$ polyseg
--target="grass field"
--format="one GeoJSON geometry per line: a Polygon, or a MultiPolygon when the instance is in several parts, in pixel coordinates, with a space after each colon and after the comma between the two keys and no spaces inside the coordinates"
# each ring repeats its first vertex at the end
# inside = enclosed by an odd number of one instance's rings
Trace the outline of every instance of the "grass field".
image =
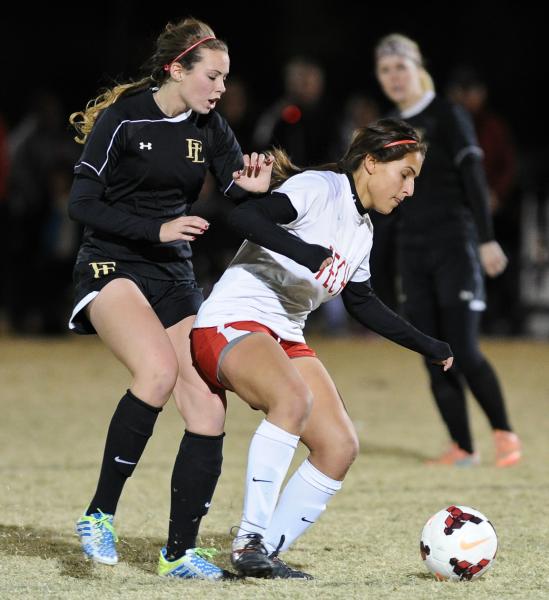
{"type": "MultiPolygon", "coordinates": [[[[96,339],[71,337],[61,340],[23,340],[0,337],[0,598],[206,598],[211,599],[292,598],[451,599],[549,598],[549,409],[549,344],[515,341],[491,341],[482,345],[502,376],[513,424],[525,443],[525,457],[522,465],[505,471],[493,468],[492,434],[474,402],[470,403],[474,431],[483,465],[471,470],[425,467],[422,462],[445,447],[446,436],[428,391],[419,356],[378,339],[309,340],[333,375],[359,432],[363,448],[342,489],[318,524],[307,533],[286,556],[287,561],[312,573],[316,580],[291,582],[251,580],[218,584],[161,580],[154,574],[158,553],[166,538],[169,498],[169,477],[184,425],[171,404],[162,414],[139,467],[125,489],[116,518],[121,562],[117,567],[95,566],[82,559],[73,525],[94,491],[106,429],[116,403],[128,382],[128,375],[96,339]],[[500,547],[495,565],[482,579],[469,583],[437,583],[422,566],[418,550],[420,529],[431,514],[453,503],[474,506],[489,516],[498,533],[500,547]]],[[[224,469],[210,512],[202,526],[202,544],[221,547],[220,563],[228,564],[229,528],[239,522],[247,446],[260,417],[233,395],[229,406],[224,469]]],[[[291,469],[305,456],[301,448],[291,469]]]]}

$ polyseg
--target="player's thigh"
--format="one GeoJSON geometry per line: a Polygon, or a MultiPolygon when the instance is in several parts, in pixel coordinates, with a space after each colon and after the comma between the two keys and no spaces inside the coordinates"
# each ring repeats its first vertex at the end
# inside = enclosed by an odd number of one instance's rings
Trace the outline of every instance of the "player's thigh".
{"type": "Polygon", "coordinates": [[[251,406],[266,412],[275,407],[279,408],[283,405],[293,406],[300,411],[304,410],[308,411],[311,399],[311,393],[299,372],[278,343],[273,337],[264,333],[257,332],[244,336],[226,352],[219,366],[219,373],[222,381],[230,389],[234,391],[251,406]]]}
{"type": "Polygon", "coordinates": [[[474,312],[484,311],[485,307],[485,300],[484,279],[476,245],[469,241],[458,241],[447,245],[437,251],[436,268],[434,272],[434,278],[438,300],[438,304],[442,307],[457,307],[462,306],[474,312]]]}
{"type": "Polygon", "coordinates": [[[189,430],[204,435],[220,435],[223,431],[225,418],[226,402],[224,392],[212,390],[208,384],[204,381],[194,367],[191,355],[191,348],[190,335],[195,318],[194,314],[186,318],[166,330],[177,355],[179,370],[178,380],[174,389],[174,395],[177,407],[184,419],[189,430]]]}
{"type": "Polygon", "coordinates": [[[87,308],[89,318],[101,339],[134,376],[154,372],[155,376],[166,379],[166,387],[171,381],[174,385],[177,372],[177,358],[169,338],[150,304],[136,284],[128,279],[120,278],[114,280],[104,287],[87,308]]]}
{"type": "Polygon", "coordinates": [[[357,455],[359,442],[356,431],[333,381],[327,370],[318,358],[310,357],[300,357],[291,360],[309,387],[313,395],[313,402],[312,409],[301,436],[301,440],[311,451],[310,461],[322,471],[335,478],[341,478],[357,455]]]}
{"type": "Polygon", "coordinates": [[[399,269],[401,289],[401,299],[404,316],[415,326],[425,333],[433,336],[437,336],[437,300],[436,289],[433,281],[432,266],[427,257],[419,254],[417,250],[401,247],[399,251],[399,269]]]}

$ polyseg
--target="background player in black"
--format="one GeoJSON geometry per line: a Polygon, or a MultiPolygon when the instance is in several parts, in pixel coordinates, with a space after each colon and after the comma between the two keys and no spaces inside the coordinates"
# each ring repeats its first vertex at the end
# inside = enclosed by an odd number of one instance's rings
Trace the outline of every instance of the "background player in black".
{"type": "Polygon", "coordinates": [[[399,116],[424,133],[429,149],[413,200],[399,208],[397,231],[397,251],[405,314],[416,327],[433,336],[447,340],[454,350],[457,369],[443,373],[426,363],[435,399],[454,443],[435,463],[465,465],[478,463],[478,456],[473,450],[461,373],[487,416],[494,431],[497,466],[508,466],[520,460],[520,441],[511,430],[497,376],[479,348],[478,335],[481,312],[485,307],[482,268],[492,278],[505,270],[507,259],[494,239],[488,205],[488,191],[482,165],[482,153],[478,145],[470,117],[463,109],[435,95],[432,79],[426,70],[417,44],[405,36],[393,34],[382,39],[376,47],[376,66],[378,79],[384,92],[397,107],[399,116]]]}
{"type": "Polygon", "coordinates": [[[187,426],[174,467],[171,485],[172,496],[168,545],[160,554],[159,574],[183,577],[219,578],[223,573],[194,550],[199,523],[209,507],[222,464],[223,420],[216,419],[212,404],[219,401],[195,371],[191,361],[189,333],[203,296],[194,279],[189,242],[209,229],[204,218],[185,216],[198,195],[208,168],[228,196],[243,197],[249,192],[268,190],[271,168],[262,155],[243,156],[230,127],[213,109],[224,91],[229,62],[227,47],[207,25],[191,18],[171,25],[158,38],[155,52],[149,61],[150,75],[139,81],[114,87],[92,102],[85,111],[71,115],[71,120],[86,144],[76,168],[69,209],[72,218],[86,225],[74,272],[76,296],[70,327],[79,333],[97,333],[132,375],[131,387],[121,399],[110,424],[97,491],[77,527],[85,553],[94,560],[109,564],[117,563],[113,517],[125,481],[131,475],[151,435],[158,414],[172,393],[187,426]]]}

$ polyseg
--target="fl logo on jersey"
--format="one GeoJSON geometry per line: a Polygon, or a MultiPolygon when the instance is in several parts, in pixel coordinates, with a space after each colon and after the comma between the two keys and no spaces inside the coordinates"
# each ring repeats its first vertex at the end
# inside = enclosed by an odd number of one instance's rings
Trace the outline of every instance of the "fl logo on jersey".
{"type": "Polygon", "coordinates": [[[202,141],[194,139],[187,138],[187,153],[186,158],[190,159],[194,163],[205,163],[202,152],[203,147],[202,145],[202,141]]]}

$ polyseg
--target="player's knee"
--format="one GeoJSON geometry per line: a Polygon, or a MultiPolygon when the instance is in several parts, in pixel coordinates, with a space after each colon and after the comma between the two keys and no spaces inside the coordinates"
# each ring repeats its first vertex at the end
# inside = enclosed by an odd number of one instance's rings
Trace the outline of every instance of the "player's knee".
{"type": "Polygon", "coordinates": [[[167,402],[176,384],[178,373],[178,367],[177,360],[154,361],[147,365],[147,368],[140,373],[138,378],[148,391],[148,396],[151,402],[160,406],[167,402]]]}
{"type": "Polygon", "coordinates": [[[359,441],[355,431],[348,428],[348,430],[336,432],[335,434],[327,439],[322,439],[319,445],[313,450],[322,462],[326,461],[327,464],[333,465],[342,477],[354,462],[359,452],[359,441]]]}
{"type": "Polygon", "coordinates": [[[280,400],[274,402],[272,408],[298,431],[303,429],[308,418],[312,407],[313,397],[312,393],[306,384],[300,382],[293,386],[290,391],[286,390],[280,400]]]}
{"type": "Polygon", "coordinates": [[[330,447],[327,451],[342,467],[346,469],[350,467],[358,455],[359,451],[359,441],[355,432],[349,429],[348,431],[342,432],[333,439],[330,440],[330,447]]]}
{"type": "Polygon", "coordinates": [[[292,417],[301,430],[304,427],[312,409],[313,401],[313,394],[307,385],[303,384],[296,388],[291,402],[288,403],[288,409],[292,417]]]}
{"type": "Polygon", "coordinates": [[[196,433],[203,435],[215,436],[223,434],[226,414],[225,406],[220,396],[211,392],[207,389],[199,389],[195,386],[191,385],[186,385],[179,378],[174,390],[176,404],[187,425],[187,429],[196,433]]]}
{"type": "Polygon", "coordinates": [[[346,445],[345,450],[346,448],[347,459],[350,466],[356,459],[358,455],[360,450],[360,446],[358,438],[355,432],[351,432],[346,441],[346,445]]]}

